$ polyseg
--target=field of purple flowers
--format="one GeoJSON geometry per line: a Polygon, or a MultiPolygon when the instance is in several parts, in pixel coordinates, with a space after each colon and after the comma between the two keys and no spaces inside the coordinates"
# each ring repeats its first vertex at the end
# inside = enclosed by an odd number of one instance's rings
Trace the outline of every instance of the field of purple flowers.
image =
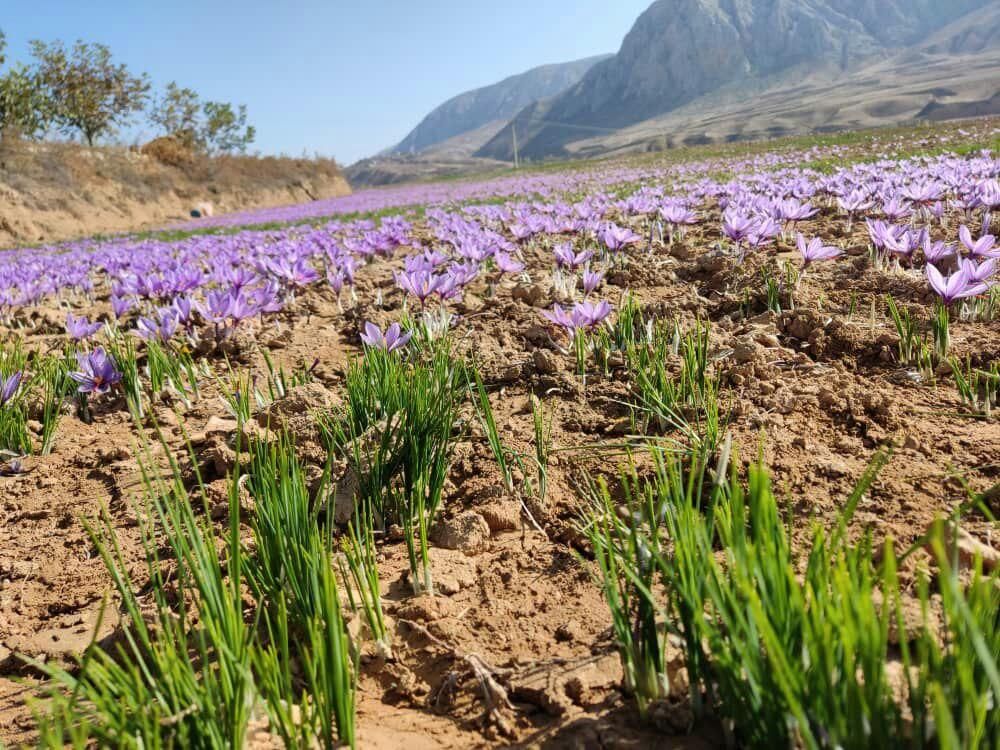
{"type": "Polygon", "coordinates": [[[708,747],[994,747],[1000,732],[1000,593],[995,515],[1000,505],[1000,123],[989,119],[913,131],[581,165],[482,180],[393,187],[297,206],[200,220],[160,234],[96,239],[0,252],[0,740],[41,746],[204,747],[473,747],[515,743],[551,747],[689,744],[708,747]]]}

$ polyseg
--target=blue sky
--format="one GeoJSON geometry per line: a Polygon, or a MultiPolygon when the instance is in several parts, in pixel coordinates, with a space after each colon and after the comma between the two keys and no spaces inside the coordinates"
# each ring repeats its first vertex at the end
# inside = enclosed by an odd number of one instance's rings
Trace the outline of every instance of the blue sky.
{"type": "Polygon", "coordinates": [[[485,85],[540,64],[560,62],[617,50],[624,35],[651,0],[503,0],[484,3],[449,0],[253,0],[233,1],[85,0],[13,0],[0,18],[0,26],[8,36],[8,58],[27,60],[29,39],[81,39],[108,44],[118,58],[137,70],[147,71],[158,88],[172,80],[195,89],[204,97],[246,103],[259,135],[255,147],[264,153],[323,154],[346,164],[398,142],[431,108],[461,91],[485,85]]]}

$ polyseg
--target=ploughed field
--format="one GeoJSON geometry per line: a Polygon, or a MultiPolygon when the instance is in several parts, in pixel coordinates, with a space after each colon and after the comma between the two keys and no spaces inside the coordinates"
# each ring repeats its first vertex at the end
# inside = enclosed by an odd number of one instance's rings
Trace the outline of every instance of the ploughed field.
{"type": "Polygon", "coordinates": [[[995,516],[1000,506],[1000,174],[996,120],[815,143],[577,166],[485,181],[409,186],[218,220],[159,235],[83,241],[0,253],[0,740],[11,745],[161,747],[479,747],[515,744],[552,747],[996,747],[1000,737],[1000,594],[995,516]]]}

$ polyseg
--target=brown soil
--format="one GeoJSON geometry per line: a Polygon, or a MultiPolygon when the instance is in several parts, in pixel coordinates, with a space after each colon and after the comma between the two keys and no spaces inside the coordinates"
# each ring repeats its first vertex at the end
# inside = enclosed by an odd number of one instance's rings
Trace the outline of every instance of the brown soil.
{"type": "MultiPolygon", "coordinates": [[[[499,471],[478,428],[459,445],[437,540],[432,557],[441,593],[433,599],[409,597],[405,545],[386,542],[380,569],[395,633],[393,662],[367,658],[359,685],[359,735],[365,748],[464,748],[515,745],[547,747],[715,747],[722,735],[712,724],[691,728],[680,698],[644,727],[619,687],[621,673],[610,635],[610,620],[574,525],[585,504],[575,487],[585,471],[613,474],[622,459],[614,447],[631,428],[621,401],[629,395],[623,372],[591,376],[582,389],[570,357],[555,348],[538,312],[552,302],[548,250],[529,247],[527,258],[537,290],[503,285],[491,299],[485,287],[473,290],[458,307],[460,348],[476,355],[488,383],[502,438],[515,449],[532,452],[531,394],[538,395],[553,426],[548,499],[530,505],[545,534],[532,529],[516,501],[500,490],[499,471]],[[512,705],[487,713],[475,666],[484,665],[506,691],[512,705]]],[[[762,447],[798,529],[804,536],[812,519],[831,520],[876,450],[890,441],[898,445],[895,456],[860,504],[855,528],[872,527],[877,537],[912,543],[936,515],[949,512],[966,497],[960,478],[980,493],[1000,482],[1000,423],[967,417],[951,382],[917,383],[895,361],[896,336],[881,301],[886,292],[926,314],[927,292],[896,271],[877,271],[863,254],[810,268],[796,295],[795,312],[767,314],[759,293],[745,312],[744,279],[758,292],[760,273],[712,256],[699,229],[674,248],[634,249],[627,267],[611,273],[603,293],[612,300],[628,287],[650,311],[713,322],[711,344],[724,376],[731,428],[744,461],[762,447]],[[856,293],[856,314],[847,314],[856,293]]],[[[27,460],[28,473],[0,481],[0,740],[15,744],[31,740],[32,722],[25,704],[33,678],[16,654],[66,662],[86,645],[110,581],[79,523],[106,506],[138,571],[143,563],[130,502],[140,489],[133,427],[121,403],[109,405],[90,426],[65,416],[52,455],[27,460]]],[[[359,306],[341,314],[325,289],[303,294],[257,342],[287,367],[319,360],[309,398],[337,397],[348,358],[358,354],[357,331],[366,318],[383,324],[398,317],[402,299],[382,260],[358,273],[359,306]],[[375,308],[376,288],[383,290],[384,305],[375,308]]],[[[225,415],[211,387],[198,404],[177,415],[164,406],[155,411],[172,449],[181,452],[184,432],[192,436],[212,494],[222,486],[226,449],[205,426],[225,415]]],[[[1000,358],[1000,322],[953,325],[953,350],[985,362],[1000,358]]],[[[842,219],[820,216],[801,231],[831,238],[841,234],[842,219]]],[[[988,524],[974,515],[965,526],[979,541],[990,543],[988,524]]],[[[251,346],[246,358],[262,373],[262,358],[251,346]]],[[[113,637],[117,624],[111,619],[97,637],[113,637]]],[[[861,230],[843,244],[863,246],[861,230]]]]}
{"type": "Polygon", "coordinates": [[[199,157],[180,164],[167,163],[137,150],[114,147],[87,148],[73,144],[13,142],[0,141],[0,248],[22,244],[45,243],[93,235],[158,228],[170,222],[187,219],[197,204],[210,203],[215,213],[292,204],[350,194],[350,188],[333,160],[227,156],[213,158],[199,157]]]}

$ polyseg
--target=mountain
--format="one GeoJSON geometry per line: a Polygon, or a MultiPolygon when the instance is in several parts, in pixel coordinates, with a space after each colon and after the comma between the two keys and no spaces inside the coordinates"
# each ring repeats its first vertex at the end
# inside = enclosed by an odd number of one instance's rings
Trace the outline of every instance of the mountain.
{"type": "Polygon", "coordinates": [[[878,65],[933,37],[935,33],[964,18],[973,19],[918,54],[943,54],[950,45],[961,51],[995,44],[996,28],[981,30],[973,16],[993,14],[996,0],[657,0],[639,17],[616,55],[593,66],[576,84],[547,100],[541,99],[526,106],[475,155],[508,161],[512,159],[515,130],[521,156],[533,159],[574,154],[569,144],[611,138],[620,131],[707,100],[726,107],[767,92],[791,91],[805,82],[848,80],[868,66],[878,65]]]}
{"type": "Polygon", "coordinates": [[[1000,3],[994,3],[978,12],[966,14],[933,34],[920,45],[923,50],[930,53],[957,55],[979,53],[992,49],[1000,48],[1000,3]]]}
{"type": "Polygon", "coordinates": [[[457,137],[492,125],[493,130],[486,133],[477,146],[487,140],[521,109],[533,101],[557,95],[579,81],[594,64],[611,57],[609,54],[565,63],[540,66],[523,73],[511,76],[495,84],[463,93],[450,99],[433,110],[397,145],[388,151],[391,155],[416,154],[457,137]]]}

